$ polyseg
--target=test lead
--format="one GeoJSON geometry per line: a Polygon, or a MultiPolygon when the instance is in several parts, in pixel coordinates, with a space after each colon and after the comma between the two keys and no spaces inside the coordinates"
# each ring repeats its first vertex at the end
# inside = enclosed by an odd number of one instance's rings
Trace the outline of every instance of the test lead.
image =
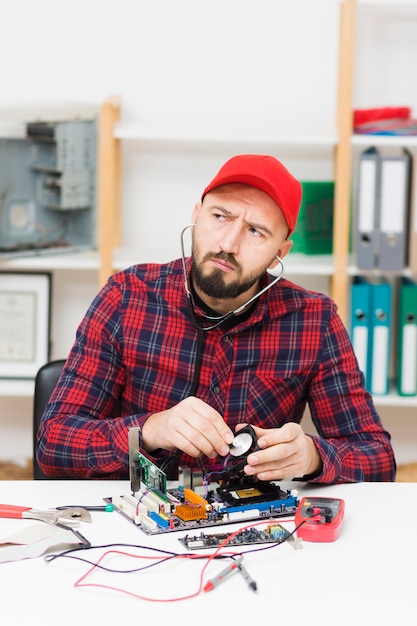
{"type": "Polygon", "coordinates": [[[238,570],[241,565],[243,558],[241,555],[240,557],[236,559],[216,576],[208,581],[204,587],[205,592],[211,591],[215,587],[225,580],[225,578],[229,575],[234,571],[238,570]]]}
{"type": "Polygon", "coordinates": [[[239,567],[240,572],[243,576],[247,583],[250,589],[252,589],[255,593],[257,590],[257,584],[255,580],[251,577],[246,569],[241,562],[238,567],[239,567]]]}

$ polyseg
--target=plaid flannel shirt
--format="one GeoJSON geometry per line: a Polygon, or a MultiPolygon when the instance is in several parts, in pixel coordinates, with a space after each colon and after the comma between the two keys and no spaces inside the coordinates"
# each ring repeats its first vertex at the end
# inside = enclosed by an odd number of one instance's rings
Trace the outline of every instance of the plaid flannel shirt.
{"type": "MultiPolygon", "coordinates": [[[[317,433],[312,436],[323,459],[323,471],[312,481],[326,483],[369,481],[392,481],[395,477],[395,462],[389,434],[385,430],[367,391],[347,332],[338,315],[336,306],[327,296],[301,288],[284,279],[260,297],[251,314],[228,329],[218,328],[199,334],[190,320],[181,259],[163,265],[151,264],[136,265],[113,275],[95,298],[80,324],[62,376],[45,411],[38,436],[38,460],[44,472],[51,476],[65,475],[92,478],[128,478],[129,472],[128,427],[142,426],[150,415],[173,406],[191,393],[200,334],[201,348],[201,366],[195,395],[219,411],[230,427],[243,422],[266,428],[275,428],[291,421],[300,423],[307,404],[317,433]]],[[[195,459],[182,455],[181,465],[201,468],[195,459]]],[[[169,454],[161,451],[156,457],[146,455],[157,464],[169,454]]],[[[203,312],[196,306],[197,317],[203,312]]]]}

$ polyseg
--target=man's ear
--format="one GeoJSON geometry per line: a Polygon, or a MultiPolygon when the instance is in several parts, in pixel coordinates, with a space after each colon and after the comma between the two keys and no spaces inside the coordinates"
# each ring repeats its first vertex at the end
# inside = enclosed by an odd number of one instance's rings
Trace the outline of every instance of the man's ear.
{"type": "Polygon", "coordinates": [[[292,247],[294,241],[286,239],[281,245],[280,249],[278,250],[277,254],[282,260],[287,255],[292,247]]]}
{"type": "Polygon", "coordinates": [[[195,223],[197,216],[200,210],[202,205],[201,202],[197,202],[194,207],[192,214],[192,222],[195,223]]]}

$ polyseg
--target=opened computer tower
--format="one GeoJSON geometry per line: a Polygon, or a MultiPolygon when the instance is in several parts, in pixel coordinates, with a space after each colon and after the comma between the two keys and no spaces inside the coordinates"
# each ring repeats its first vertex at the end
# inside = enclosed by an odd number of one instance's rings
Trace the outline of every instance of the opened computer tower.
{"type": "Polygon", "coordinates": [[[27,121],[22,126],[21,136],[0,137],[0,257],[16,256],[94,248],[96,244],[96,200],[97,122],[94,115],[87,119],[61,119],[57,121],[27,121]]]}

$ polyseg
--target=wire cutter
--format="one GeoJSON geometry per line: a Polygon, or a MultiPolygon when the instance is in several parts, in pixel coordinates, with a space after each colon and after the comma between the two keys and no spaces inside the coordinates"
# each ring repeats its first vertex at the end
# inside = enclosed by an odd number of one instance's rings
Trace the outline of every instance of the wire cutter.
{"type": "Polygon", "coordinates": [[[0,504],[0,518],[18,518],[39,520],[54,525],[60,525],[70,527],[78,526],[81,521],[86,522],[91,522],[91,513],[82,507],[74,507],[63,510],[54,509],[50,510],[36,510],[29,507],[19,506],[14,505],[0,504]]]}

